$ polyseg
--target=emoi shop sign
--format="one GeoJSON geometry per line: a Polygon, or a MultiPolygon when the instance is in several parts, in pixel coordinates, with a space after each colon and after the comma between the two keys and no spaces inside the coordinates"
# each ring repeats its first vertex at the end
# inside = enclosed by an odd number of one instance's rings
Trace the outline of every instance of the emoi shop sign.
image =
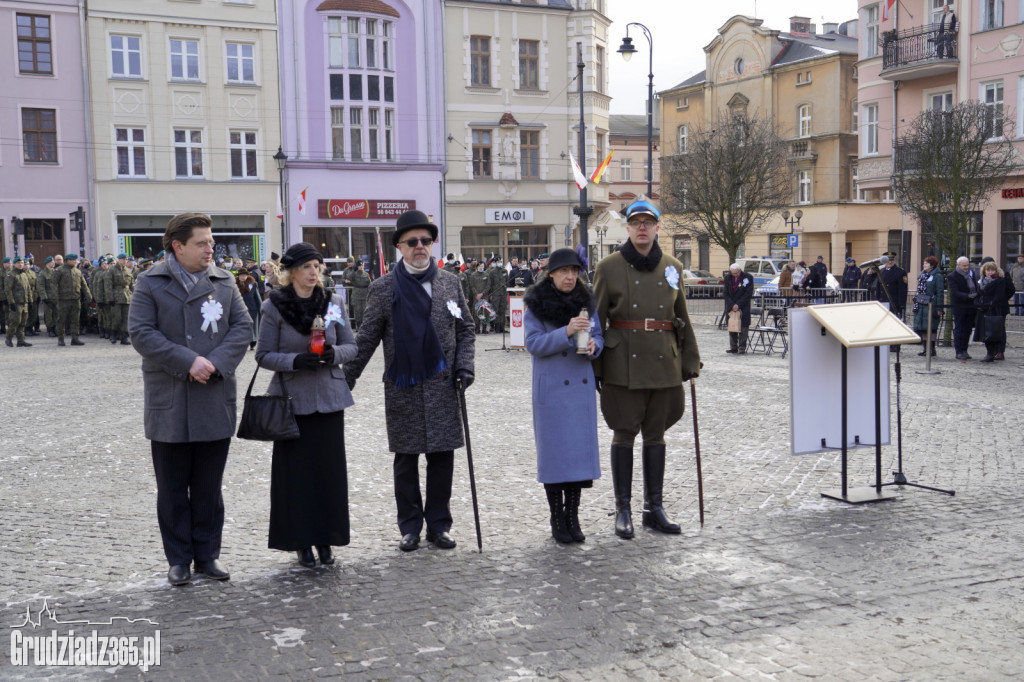
{"type": "Polygon", "coordinates": [[[533,208],[487,208],[485,211],[485,222],[488,224],[533,223],[533,208]]]}
{"type": "Polygon", "coordinates": [[[318,204],[318,218],[325,219],[396,218],[405,212],[416,208],[416,200],[379,200],[357,199],[319,199],[318,204]]]}

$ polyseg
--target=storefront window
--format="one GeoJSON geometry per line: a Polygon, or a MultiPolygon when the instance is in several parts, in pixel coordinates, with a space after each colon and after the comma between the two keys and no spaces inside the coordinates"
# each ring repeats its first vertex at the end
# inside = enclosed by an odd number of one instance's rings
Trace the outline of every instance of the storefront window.
{"type": "Polygon", "coordinates": [[[521,259],[536,258],[542,253],[549,252],[551,248],[548,240],[549,228],[543,227],[486,226],[488,227],[465,227],[461,232],[462,254],[464,258],[488,259],[497,254],[506,262],[513,257],[521,259]]]}
{"type": "Polygon", "coordinates": [[[677,235],[673,237],[673,256],[680,261],[685,269],[691,269],[692,255],[692,239],[690,235],[677,235]]]}
{"type": "Polygon", "coordinates": [[[931,229],[930,221],[922,218],[921,247],[920,261],[929,256],[935,256],[939,261],[941,270],[948,270],[954,267],[955,261],[958,257],[963,255],[967,256],[972,264],[980,264],[982,257],[982,235],[983,215],[980,211],[971,214],[969,230],[956,253],[952,254],[945,253],[939,245],[931,229]]]}
{"type": "MultiPolygon", "coordinates": [[[[260,215],[214,215],[210,216],[213,221],[213,233],[216,241],[215,258],[239,258],[261,261],[269,259],[269,252],[266,247],[264,217],[260,215]]],[[[137,258],[154,258],[163,249],[162,240],[167,224],[173,216],[169,215],[149,215],[145,216],[118,216],[118,249],[137,258]]]]}
{"type": "Polygon", "coordinates": [[[1018,254],[1024,253],[1024,211],[1001,211],[1002,233],[999,264],[1006,269],[1016,263],[1016,258],[1018,254]]]}
{"type": "MultiPolygon", "coordinates": [[[[351,255],[358,260],[362,260],[368,264],[367,271],[374,275],[377,271],[377,227],[331,226],[303,227],[303,240],[316,246],[325,258],[344,259],[351,255]]],[[[395,227],[380,227],[380,242],[384,252],[385,263],[389,264],[397,260],[395,247],[391,244],[391,237],[395,227]]]]}

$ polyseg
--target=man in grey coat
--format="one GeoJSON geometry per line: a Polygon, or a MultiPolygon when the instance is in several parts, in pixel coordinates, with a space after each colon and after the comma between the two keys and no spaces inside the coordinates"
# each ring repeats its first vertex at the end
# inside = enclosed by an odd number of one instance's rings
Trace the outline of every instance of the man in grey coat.
{"type": "Polygon", "coordinates": [[[211,218],[199,213],[183,213],[170,220],[162,240],[167,257],[140,278],[129,308],[128,329],[133,346],[142,355],[145,436],[150,440],[157,485],[157,513],[165,554],[170,565],[168,580],[172,585],[183,585],[191,581],[191,565],[211,579],[226,580],[230,575],[219,560],[224,514],[221,483],[231,437],[236,427],[236,369],[246,352],[252,336],[252,322],[231,273],[212,266],[214,243],[211,218]]]}
{"type": "Polygon", "coordinates": [[[427,541],[444,550],[457,546],[448,533],[453,523],[449,507],[455,450],[464,444],[456,382],[467,388],[474,381],[474,326],[458,277],[437,267],[431,255],[431,244],[437,239],[438,229],[423,212],[414,209],[400,215],[392,240],[403,258],[393,271],[370,284],[365,314],[357,336],[358,354],[344,369],[351,388],[380,344],[384,346],[385,413],[390,451],[395,453],[393,469],[401,551],[413,551],[419,547],[420,532],[425,524],[427,541]],[[427,463],[425,504],[419,490],[418,453],[425,453],[427,463]]]}

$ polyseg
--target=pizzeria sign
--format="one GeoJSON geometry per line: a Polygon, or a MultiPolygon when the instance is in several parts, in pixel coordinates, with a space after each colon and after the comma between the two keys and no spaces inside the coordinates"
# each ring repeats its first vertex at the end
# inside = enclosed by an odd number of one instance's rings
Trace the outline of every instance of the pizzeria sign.
{"type": "Polygon", "coordinates": [[[319,199],[318,204],[318,218],[323,219],[353,219],[396,218],[405,212],[416,208],[416,200],[379,200],[357,199],[319,199]]]}

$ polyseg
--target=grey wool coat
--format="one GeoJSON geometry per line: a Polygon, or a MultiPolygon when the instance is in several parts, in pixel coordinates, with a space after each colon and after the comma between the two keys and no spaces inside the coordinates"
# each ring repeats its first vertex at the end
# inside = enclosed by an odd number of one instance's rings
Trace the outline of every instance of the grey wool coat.
{"type": "Polygon", "coordinates": [[[188,293],[167,261],[157,264],[138,280],[129,310],[128,329],[133,346],[142,357],[145,435],[147,439],[171,443],[212,441],[232,437],[236,423],[236,369],[246,352],[252,337],[252,322],[231,273],[215,267],[188,293]],[[189,381],[189,369],[197,356],[203,356],[213,364],[224,378],[203,384],[189,381]],[[221,304],[223,311],[215,332],[211,325],[206,331],[200,330],[205,321],[200,307],[211,300],[221,304]]]}
{"type": "Polygon", "coordinates": [[[386,378],[386,373],[394,359],[396,340],[393,335],[392,310],[393,273],[377,279],[370,285],[364,317],[357,335],[358,354],[353,361],[345,365],[346,375],[354,379],[359,377],[379,344],[383,343],[385,368],[385,413],[390,451],[398,453],[418,453],[437,452],[457,449],[464,444],[460,409],[454,381],[455,371],[462,369],[472,372],[474,368],[475,337],[473,321],[458,278],[450,273],[439,269],[432,283],[431,321],[437,334],[447,362],[447,369],[421,383],[409,388],[399,388],[386,378]],[[458,314],[454,314],[448,307],[450,302],[457,306],[458,314]]]}
{"type": "Polygon", "coordinates": [[[334,358],[338,364],[324,365],[314,371],[293,371],[295,355],[308,351],[309,335],[302,334],[286,321],[272,301],[268,300],[263,303],[256,357],[259,366],[277,372],[267,391],[271,395],[291,395],[294,414],[303,415],[341,411],[354,404],[341,364],[355,358],[357,348],[342,296],[335,294],[330,298],[342,317],[340,321],[325,321],[325,342],[334,349],[334,358]]]}

